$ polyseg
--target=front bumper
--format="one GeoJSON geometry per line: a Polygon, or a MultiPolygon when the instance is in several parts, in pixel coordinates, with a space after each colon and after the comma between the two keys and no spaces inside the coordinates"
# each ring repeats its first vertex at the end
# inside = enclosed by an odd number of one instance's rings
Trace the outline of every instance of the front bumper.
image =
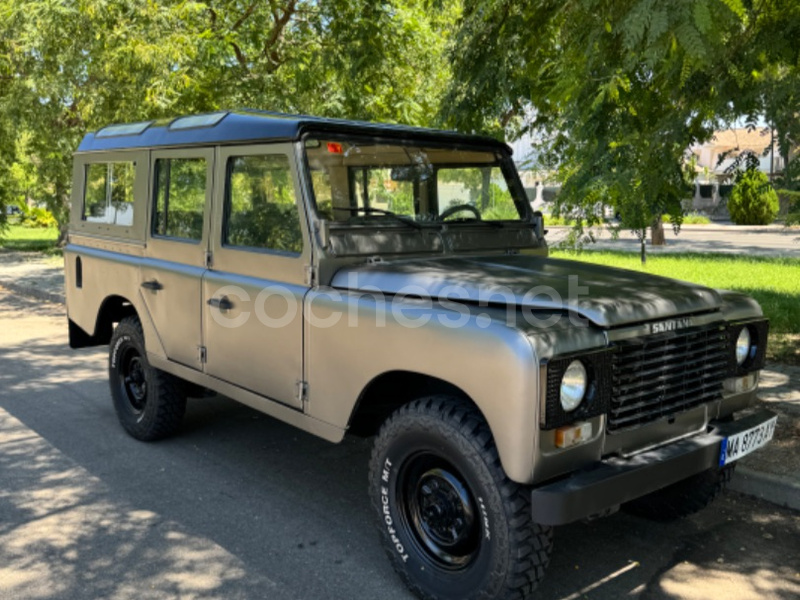
{"type": "Polygon", "coordinates": [[[559,525],[610,512],[625,503],[706,470],[719,467],[721,444],[726,437],[760,425],[774,417],[774,413],[764,410],[735,421],[713,424],[707,433],[694,436],[637,455],[627,459],[614,457],[606,459],[587,469],[576,472],[565,478],[535,488],[531,491],[533,520],[544,525],[559,525]]]}

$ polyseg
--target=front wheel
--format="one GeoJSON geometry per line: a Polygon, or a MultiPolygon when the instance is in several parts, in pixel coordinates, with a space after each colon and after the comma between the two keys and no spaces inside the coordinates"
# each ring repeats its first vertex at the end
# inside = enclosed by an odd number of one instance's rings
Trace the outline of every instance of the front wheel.
{"type": "Polygon", "coordinates": [[[186,396],[183,381],[151,366],[147,360],[141,323],[137,317],[125,317],[115,328],[110,344],[109,365],[109,383],[116,413],[122,426],[132,437],[144,441],[151,441],[168,436],[177,430],[184,416],[186,405],[186,396]]]}
{"type": "Polygon", "coordinates": [[[505,476],[488,426],[475,408],[461,399],[444,396],[434,396],[413,402],[399,409],[383,426],[376,440],[370,467],[370,494],[383,544],[395,569],[411,590],[424,600],[528,598],[544,574],[552,547],[552,529],[532,522],[529,492],[505,476]]]}

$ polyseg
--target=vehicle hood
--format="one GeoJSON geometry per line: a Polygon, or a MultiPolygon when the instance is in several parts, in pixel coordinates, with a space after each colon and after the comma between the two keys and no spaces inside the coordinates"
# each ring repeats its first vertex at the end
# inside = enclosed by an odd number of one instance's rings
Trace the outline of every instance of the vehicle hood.
{"type": "Polygon", "coordinates": [[[611,327],[717,309],[723,304],[717,291],[703,286],[638,272],[574,261],[532,256],[514,256],[464,257],[386,261],[343,268],[334,275],[331,286],[341,289],[369,291],[455,301],[489,304],[509,304],[536,309],[572,311],[602,327],[611,327]]]}

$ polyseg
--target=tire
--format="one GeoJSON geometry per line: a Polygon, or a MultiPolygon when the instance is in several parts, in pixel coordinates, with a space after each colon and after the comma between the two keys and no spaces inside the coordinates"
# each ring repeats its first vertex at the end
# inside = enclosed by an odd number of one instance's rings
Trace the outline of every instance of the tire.
{"type": "Polygon", "coordinates": [[[127,317],[122,319],[115,329],[110,342],[109,363],[109,383],[115,410],[122,426],[132,437],[144,441],[152,441],[172,435],[179,427],[185,412],[186,398],[183,382],[178,378],[152,367],[147,360],[141,323],[137,317],[127,317]]]}
{"type": "Polygon", "coordinates": [[[624,511],[634,515],[656,521],[667,522],[679,519],[695,513],[707,507],[718,495],[724,491],[732,476],[735,465],[730,465],[721,469],[715,468],[700,473],[622,505],[624,511]]]}
{"type": "Polygon", "coordinates": [[[433,396],[415,401],[400,408],[384,423],[376,439],[370,463],[369,492],[376,515],[382,544],[394,568],[409,588],[420,598],[432,600],[459,599],[527,599],[544,575],[552,548],[552,529],[532,522],[529,491],[505,477],[490,430],[478,410],[462,399],[446,396],[433,396]]]}

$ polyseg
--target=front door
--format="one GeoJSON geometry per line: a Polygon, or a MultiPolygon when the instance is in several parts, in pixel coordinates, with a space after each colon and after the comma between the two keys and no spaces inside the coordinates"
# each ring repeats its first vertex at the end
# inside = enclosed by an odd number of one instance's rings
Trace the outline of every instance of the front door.
{"type": "Polygon", "coordinates": [[[208,149],[155,151],[151,153],[150,211],[145,259],[141,269],[141,292],[168,359],[199,370],[203,369],[200,351],[202,343],[202,305],[201,290],[210,224],[210,202],[213,185],[213,150],[208,149]]]}
{"type": "Polygon", "coordinates": [[[299,182],[290,144],[267,144],[220,148],[216,169],[217,197],[223,199],[222,208],[213,218],[211,244],[212,262],[203,279],[203,330],[207,356],[206,372],[210,375],[269,398],[300,408],[303,404],[297,390],[303,378],[303,324],[302,301],[308,289],[305,279],[305,265],[310,264],[311,250],[304,242],[306,225],[299,193],[299,182]]]}

